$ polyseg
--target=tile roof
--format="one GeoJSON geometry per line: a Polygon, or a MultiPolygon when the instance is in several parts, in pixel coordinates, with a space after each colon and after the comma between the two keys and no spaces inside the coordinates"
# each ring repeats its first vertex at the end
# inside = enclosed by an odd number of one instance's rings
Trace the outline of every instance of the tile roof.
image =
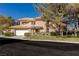
{"type": "Polygon", "coordinates": [[[44,27],[40,26],[35,26],[31,25],[33,26],[23,25],[15,25],[17,26],[12,26],[9,28],[20,29],[30,28],[31,29],[35,28],[38,29],[36,28],[40,29],[44,27]]]}
{"type": "Polygon", "coordinates": [[[20,21],[24,21],[28,22],[31,21],[35,21],[41,20],[41,17],[38,17],[34,18],[23,18],[17,19],[20,21]],[[38,19],[39,20],[37,20],[37,19],[38,19]]]}

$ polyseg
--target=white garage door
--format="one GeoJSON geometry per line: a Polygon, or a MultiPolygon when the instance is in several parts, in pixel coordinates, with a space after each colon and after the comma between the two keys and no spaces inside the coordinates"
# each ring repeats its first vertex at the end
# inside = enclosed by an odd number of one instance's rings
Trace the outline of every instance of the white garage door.
{"type": "Polygon", "coordinates": [[[16,34],[17,36],[24,35],[24,33],[28,32],[27,33],[30,31],[26,30],[16,30],[16,34]]]}

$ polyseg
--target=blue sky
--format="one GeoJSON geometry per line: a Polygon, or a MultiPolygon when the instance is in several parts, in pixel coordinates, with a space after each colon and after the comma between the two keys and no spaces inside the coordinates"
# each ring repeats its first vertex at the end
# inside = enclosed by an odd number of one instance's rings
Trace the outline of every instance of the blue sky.
{"type": "Polygon", "coordinates": [[[38,11],[34,9],[34,7],[32,3],[0,3],[0,15],[7,16],[11,16],[16,20],[20,18],[30,17],[30,18],[34,17],[32,18],[37,17],[41,16],[41,15],[38,11]]]}

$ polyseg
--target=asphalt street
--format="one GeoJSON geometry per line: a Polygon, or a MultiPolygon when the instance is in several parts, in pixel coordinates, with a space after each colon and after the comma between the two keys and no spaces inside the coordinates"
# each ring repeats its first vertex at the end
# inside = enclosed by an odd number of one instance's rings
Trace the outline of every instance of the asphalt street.
{"type": "Polygon", "coordinates": [[[0,56],[79,56],[79,44],[64,43],[56,42],[52,42],[38,41],[22,40],[16,39],[10,39],[6,38],[8,39],[2,38],[0,38],[0,56]]]}

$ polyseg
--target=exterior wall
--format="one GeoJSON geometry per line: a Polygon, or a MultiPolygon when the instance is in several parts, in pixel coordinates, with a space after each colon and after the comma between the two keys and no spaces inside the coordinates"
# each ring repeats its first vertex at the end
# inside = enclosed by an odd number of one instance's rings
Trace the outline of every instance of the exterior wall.
{"type": "Polygon", "coordinates": [[[46,32],[46,22],[42,21],[37,21],[34,23],[36,24],[31,26],[39,26],[44,28],[39,30],[41,31],[39,32],[46,32]]]}
{"type": "Polygon", "coordinates": [[[21,20],[20,22],[20,26],[22,24],[21,20]]]}
{"type": "Polygon", "coordinates": [[[10,33],[11,32],[15,32],[15,29],[11,29],[10,33]]]}
{"type": "Polygon", "coordinates": [[[43,26],[44,27],[46,23],[47,22],[41,21],[36,21],[36,26],[43,26]]]}
{"type": "MultiPolygon", "coordinates": [[[[38,21],[34,21],[26,23],[25,25],[29,27],[35,26],[39,26],[44,28],[39,31],[42,32],[46,32],[46,22],[40,20],[38,21]],[[35,25],[31,23],[34,22],[35,22],[35,25]]],[[[20,21],[20,25],[24,23],[21,23],[25,21],[20,21]]],[[[32,30],[30,28],[30,32],[32,32],[32,30]]]]}
{"type": "MultiPolygon", "coordinates": [[[[24,24],[28,26],[33,26],[33,24],[31,23],[34,22],[35,22],[35,26],[45,26],[46,22],[43,21],[33,21],[32,22],[26,22],[28,23],[24,24]]],[[[20,25],[22,25],[24,21],[20,21],[20,25]]]]}
{"type": "Polygon", "coordinates": [[[46,32],[46,30],[45,29],[41,29],[40,32],[46,32]]]}
{"type": "Polygon", "coordinates": [[[31,22],[27,22],[29,23],[25,24],[26,26],[31,27],[32,26],[31,22]]]}

